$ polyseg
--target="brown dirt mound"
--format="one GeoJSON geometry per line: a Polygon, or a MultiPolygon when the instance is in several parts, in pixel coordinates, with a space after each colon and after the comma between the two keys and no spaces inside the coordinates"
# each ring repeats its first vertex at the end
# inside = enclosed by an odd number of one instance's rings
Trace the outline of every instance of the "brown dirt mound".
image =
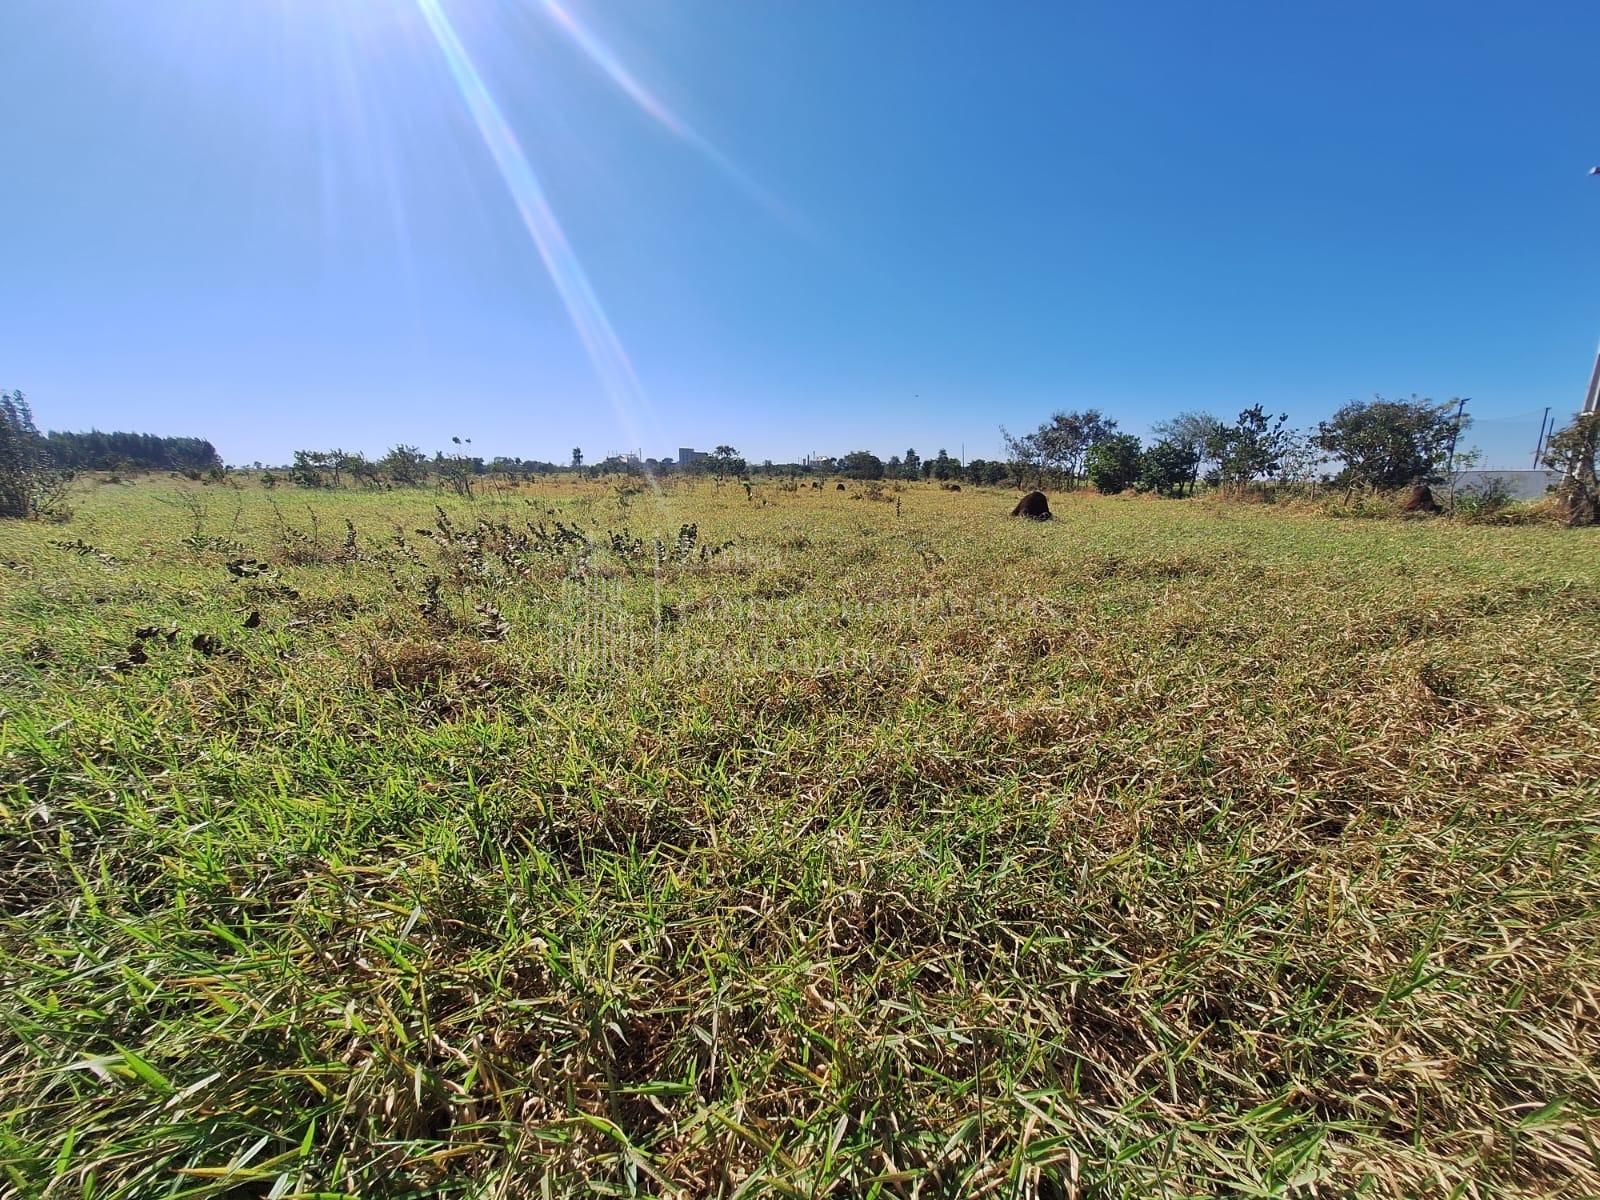
{"type": "Polygon", "coordinates": [[[1438,513],[1441,509],[1428,485],[1419,482],[1411,488],[1402,496],[1399,507],[1402,512],[1413,512],[1438,513]]]}
{"type": "Polygon", "coordinates": [[[1012,511],[1011,516],[1015,517],[1021,516],[1036,520],[1048,520],[1052,517],[1046,495],[1039,491],[1032,491],[1023,496],[1012,511]]]}

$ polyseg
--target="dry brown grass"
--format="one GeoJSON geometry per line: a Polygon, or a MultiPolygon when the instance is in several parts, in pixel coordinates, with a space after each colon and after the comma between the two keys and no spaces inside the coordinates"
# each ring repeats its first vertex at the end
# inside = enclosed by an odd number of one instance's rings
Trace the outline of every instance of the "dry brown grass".
{"type": "Polygon", "coordinates": [[[0,1167],[16,1195],[1106,1195],[1597,1195],[1600,915],[1600,545],[1585,531],[1341,520],[1269,507],[1061,498],[1050,524],[1007,521],[1014,494],[906,487],[899,511],[824,489],[685,489],[667,507],[572,483],[433,514],[430,497],[319,495],[319,529],[357,528],[358,541],[289,533],[254,495],[229,530],[265,573],[231,577],[235,548],[167,537],[155,488],[84,500],[77,527],[105,558],[63,552],[36,529],[0,529],[0,644],[4,647],[0,875],[0,1167]],[[179,629],[126,671],[105,670],[140,626],[179,629]],[[555,516],[596,543],[518,532],[555,516]],[[673,551],[685,521],[726,552],[673,551]]]}

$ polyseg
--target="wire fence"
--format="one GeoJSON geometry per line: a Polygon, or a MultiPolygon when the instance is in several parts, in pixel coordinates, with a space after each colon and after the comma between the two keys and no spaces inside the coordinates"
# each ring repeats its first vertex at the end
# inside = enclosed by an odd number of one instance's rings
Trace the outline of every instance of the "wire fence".
{"type": "MultiPolygon", "coordinates": [[[[1536,467],[1535,452],[1545,414],[1543,406],[1510,413],[1475,414],[1469,402],[1466,413],[1471,420],[1462,431],[1458,445],[1458,459],[1464,456],[1476,468],[1493,471],[1528,470],[1536,467]],[[1471,458],[1476,451],[1476,462],[1471,458]]],[[[1550,418],[1557,429],[1568,423],[1577,407],[1575,403],[1571,410],[1551,408],[1550,418]]]]}

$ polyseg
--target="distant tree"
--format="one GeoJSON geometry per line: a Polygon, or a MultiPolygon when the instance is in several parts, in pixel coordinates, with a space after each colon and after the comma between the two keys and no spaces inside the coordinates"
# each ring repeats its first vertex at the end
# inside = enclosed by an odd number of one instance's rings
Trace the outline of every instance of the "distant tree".
{"type": "Polygon", "coordinates": [[[1288,430],[1285,445],[1277,474],[1281,483],[1294,490],[1314,493],[1320,478],[1326,478],[1319,473],[1329,460],[1322,448],[1316,430],[1288,430]]]}
{"type": "Polygon", "coordinates": [[[973,458],[965,465],[964,478],[973,485],[987,485],[992,486],[999,483],[1005,476],[1006,463],[996,460],[987,460],[980,458],[973,458]]]}
{"type": "Polygon", "coordinates": [[[1575,416],[1570,424],[1550,437],[1543,459],[1545,465],[1564,473],[1556,489],[1571,524],[1592,524],[1600,519],[1600,489],[1597,485],[1597,455],[1600,451],[1600,413],[1592,412],[1575,416]]]}
{"type": "Polygon", "coordinates": [[[320,488],[330,486],[333,478],[332,457],[329,452],[312,450],[295,450],[293,454],[290,477],[297,486],[309,488],[320,488]]]}
{"type": "Polygon", "coordinates": [[[377,463],[368,459],[363,453],[355,452],[347,456],[344,465],[344,469],[352,480],[363,487],[373,488],[380,487],[382,483],[377,463]]]}
{"type": "Polygon", "coordinates": [[[446,454],[441,451],[435,454],[431,468],[439,484],[447,486],[459,495],[468,498],[472,496],[475,477],[486,473],[486,467],[481,458],[460,454],[446,454]]]}
{"type": "Polygon", "coordinates": [[[924,467],[930,477],[935,480],[944,481],[956,479],[960,474],[960,464],[949,456],[944,448],[940,448],[935,458],[924,463],[924,467]]]}
{"type": "Polygon", "coordinates": [[[222,466],[220,457],[210,441],[192,437],[170,437],[139,433],[91,430],[79,432],[50,431],[45,439],[50,456],[56,465],[70,470],[89,470],[209,472],[222,466]]]}
{"type": "Polygon", "coordinates": [[[1134,486],[1140,474],[1141,444],[1137,437],[1130,434],[1113,434],[1098,441],[1089,449],[1085,464],[1086,475],[1090,483],[1101,493],[1114,494],[1134,486]]]}
{"type": "Polygon", "coordinates": [[[885,473],[884,464],[877,456],[866,450],[857,450],[845,455],[840,461],[841,473],[851,479],[870,480],[882,479],[885,473]]]}
{"type": "Polygon", "coordinates": [[[1171,497],[1183,496],[1186,487],[1192,487],[1202,452],[1193,444],[1164,438],[1154,442],[1144,450],[1140,457],[1138,478],[1136,484],[1139,490],[1171,497]]]}
{"type": "Polygon", "coordinates": [[[1289,447],[1290,435],[1285,429],[1287,414],[1280,414],[1275,420],[1266,415],[1261,404],[1242,411],[1233,425],[1219,426],[1208,439],[1206,453],[1216,464],[1216,480],[1225,492],[1242,493],[1255,479],[1274,475],[1280,470],[1284,456],[1289,447]]]}
{"type": "Polygon", "coordinates": [[[747,473],[747,463],[731,445],[718,445],[712,452],[710,462],[718,477],[733,476],[741,476],[747,473]]]}
{"type": "Polygon", "coordinates": [[[901,476],[912,481],[920,477],[921,460],[914,448],[908,448],[903,459],[901,470],[901,476]]]}
{"type": "Polygon", "coordinates": [[[341,449],[335,449],[321,453],[321,460],[326,470],[331,473],[331,485],[336,488],[342,485],[345,470],[350,460],[350,455],[341,449]]]}
{"type": "Polygon", "coordinates": [[[358,483],[370,484],[376,481],[376,471],[374,465],[360,452],[349,452],[341,450],[331,452],[336,479],[341,480],[351,480],[358,483]]]}
{"type": "Polygon", "coordinates": [[[1004,426],[1000,427],[1007,457],[1007,464],[1019,487],[1031,480],[1042,482],[1045,467],[1042,450],[1039,444],[1037,432],[1020,436],[1012,435],[1004,426]]]}
{"type": "Polygon", "coordinates": [[[581,448],[573,447],[571,454],[571,467],[575,470],[581,468],[584,462],[584,456],[581,448]]]}
{"type": "Polygon", "coordinates": [[[1435,403],[1428,399],[1386,400],[1379,396],[1370,401],[1351,401],[1339,409],[1330,420],[1319,423],[1315,438],[1316,446],[1345,464],[1335,480],[1350,489],[1363,488],[1373,491],[1393,490],[1438,478],[1444,469],[1453,440],[1470,422],[1470,418],[1456,419],[1457,402],[1435,403]]]}
{"type": "Polygon", "coordinates": [[[1152,434],[1158,439],[1186,449],[1192,454],[1193,463],[1187,484],[1191,492],[1198,481],[1207,457],[1207,452],[1217,431],[1223,428],[1223,422],[1213,415],[1202,411],[1186,411],[1170,419],[1154,423],[1151,428],[1152,434]]]}
{"type": "Polygon", "coordinates": [[[0,518],[29,519],[48,514],[58,506],[65,489],[67,477],[53,466],[45,441],[36,427],[30,405],[21,391],[0,392],[0,518]]]}
{"type": "Polygon", "coordinates": [[[416,485],[426,481],[428,462],[427,457],[417,447],[404,444],[396,444],[377,463],[377,468],[393,482],[404,485],[416,485]]]}
{"type": "Polygon", "coordinates": [[[1001,431],[1013,462],[1019,467],[1019,481],[1030,469],[1036,474],[1045,471],[1060,472],[1068,488],[1075,487],[1090,448],[1116,432],[1118,422],[1094,408],[1080,411],[1059,411],[1032,433],[1019,438],[1011,436],[1003,426],[1001,431]]]}

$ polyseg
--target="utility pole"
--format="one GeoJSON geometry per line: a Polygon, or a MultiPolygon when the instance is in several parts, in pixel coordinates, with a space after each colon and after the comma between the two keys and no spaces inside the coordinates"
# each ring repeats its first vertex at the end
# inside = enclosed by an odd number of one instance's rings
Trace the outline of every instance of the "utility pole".
{"type": "Polygon", "coordinates": [[[1450,510],[1453,515],[1456,489],[1453,464],[1465,405],[1470,398],[1458,398],[1458,406],[1449,446],[1447,461],[1447,476],[1449,483],[1450,510]]]}
{"type": "MultiPolygon", "coordinates": [[[[1600,412],[1600,348],[1597,348],[1596,356],[1582,410],[1583,415],[1600,412]]],[[[1568,479],[1575,482],[1580,480],[1581,465],[1576,461],[1569,464],[1567,472],[1568,479]]],[[[1600,176],[1600,166],[1591,168],[1590,176],[1600,176]]]]}
{"type": "Polygon", "coordinates": [[[1533,455],[1532,468],[1537,470],[1546,435],[1550,410],[1550,406],[1546,406],[1542,415],[1540,428],[1533,455]]]}
{"type": "Polygon", "coordinates": [[[1453,475],[1453,465],[1464,407],[1470,398],[1458,398],[1458,408],[1448,450],[1447,473],[1453,475]]]}

